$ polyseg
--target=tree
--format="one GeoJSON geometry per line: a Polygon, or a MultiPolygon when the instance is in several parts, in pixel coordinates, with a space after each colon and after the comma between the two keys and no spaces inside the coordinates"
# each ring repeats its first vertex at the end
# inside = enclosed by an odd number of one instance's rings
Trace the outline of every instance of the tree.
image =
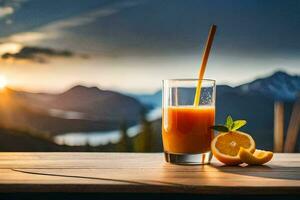
{"type": "Polygon", "coordinates": [[[120,126],[120,130],[121,136],[120,140],[116,146],[116,151],[121,152],[126,152],[131,151],[130,144],[130,139],[127,134],[127,129],[128,129],[126,121],[122,121],[121,125],[120,126]]]}
{"type": "Polygon", "coordinates": [[[151,152],[152,148],[152,137],[153,131],[151,126],[151,122],[149,122],[146,118],[146,109],[142,109],[141,114],[141,131],[134,139],[134,150],[137,152],[151,152]]]}

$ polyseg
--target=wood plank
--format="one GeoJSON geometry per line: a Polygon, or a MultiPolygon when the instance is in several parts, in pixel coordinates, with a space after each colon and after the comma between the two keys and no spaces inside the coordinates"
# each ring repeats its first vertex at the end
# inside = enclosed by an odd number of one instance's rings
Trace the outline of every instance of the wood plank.
{"type": "Polygon", "coordinates": [[[279,152],[279,153],[283,152],[284,136],[284,106],[283,102],[275,102],[274,105],[274,152],[279,152]]]}
{"type": "Polygon", "coordinates": [[[296,145],[298,134],[300,127],[300,98],[298,98],[293,107],[293,109],[289,125],[288,127],[286,139],[284,148],[284,152],[290,153],[294,152],[296,145]]]}
{"type": "Polygon", "coordinates": [[[151,192],[156,193],[161,192],[184,193],[215,194],[300,194],[300,154],[275,154],[274,158],[267,166],[235,167],[224,166],[214,159],[211,165],[199,166],[192,166],[172,165],[164,162],[164,158],[162,153],[0,153],[0,192],[151,192]]]}

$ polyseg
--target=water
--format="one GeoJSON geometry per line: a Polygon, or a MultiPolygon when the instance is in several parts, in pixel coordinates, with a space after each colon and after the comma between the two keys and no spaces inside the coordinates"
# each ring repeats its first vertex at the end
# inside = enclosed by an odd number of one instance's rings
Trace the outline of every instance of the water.
{"type": "MultiPolygon", "coordinates": [[[[105,144],[114,143],[112,144],[117,143],[121,138],[120,130],[113,130],[111,131],[105,131],[83,132],[71,132],[55,136],[54,140],[57,144],[61,145],[76,146],[82,146],[88,144],[92,146],[107,145],[105,144]]],[[[161,118],[161,108],[156,108],[152,110],[146,115],[147,120],[152,121],[161,118]]],[[[140,125],[134,125],[136,126],[129,127],[127,131],[127,135],[130,137],[133,137],[140,133],[141,127],[140,125]]]]}
{"type": "Polygon", "coordinates": [[[85,113],[78,112],[72,111],[68,111],[57,109],[49,109],[48,112],[49,115],[55,117],[66,119],[88,119],[85,117],[85,113]]]}

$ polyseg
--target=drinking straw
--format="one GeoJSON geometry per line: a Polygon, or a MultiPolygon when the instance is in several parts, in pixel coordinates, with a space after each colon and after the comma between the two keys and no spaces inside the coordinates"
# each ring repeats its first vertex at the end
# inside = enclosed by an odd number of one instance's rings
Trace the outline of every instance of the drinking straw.
{"type": "Polygon", "coordinates": [[[201,89],[202,79],[203,79],[206,67],[209,55],[213,41],[217,26],[213,24],[210,29],[206,44],[202,57],[202,60],[200,69],[198,82],[195,95],[194,102],[194,106],[198,106],[200,101],[201,89]]]}

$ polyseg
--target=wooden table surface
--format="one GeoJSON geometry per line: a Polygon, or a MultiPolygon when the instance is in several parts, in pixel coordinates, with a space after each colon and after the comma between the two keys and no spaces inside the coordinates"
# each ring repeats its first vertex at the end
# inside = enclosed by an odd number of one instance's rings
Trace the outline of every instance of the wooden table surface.
{"type": "Polygon", "coordinates": [[[212,165],[198,166],[182,166],[165,163],[164,158],[162,153],[0,153],[0,192],[139,192],[156,193],[160,192],[173,193],[225,194],[300,194],[300,154],[275,154],[273,159],[269,164],[264,166],[242,167],[231,167],[225,166],[213,159],[212,165]]]}

